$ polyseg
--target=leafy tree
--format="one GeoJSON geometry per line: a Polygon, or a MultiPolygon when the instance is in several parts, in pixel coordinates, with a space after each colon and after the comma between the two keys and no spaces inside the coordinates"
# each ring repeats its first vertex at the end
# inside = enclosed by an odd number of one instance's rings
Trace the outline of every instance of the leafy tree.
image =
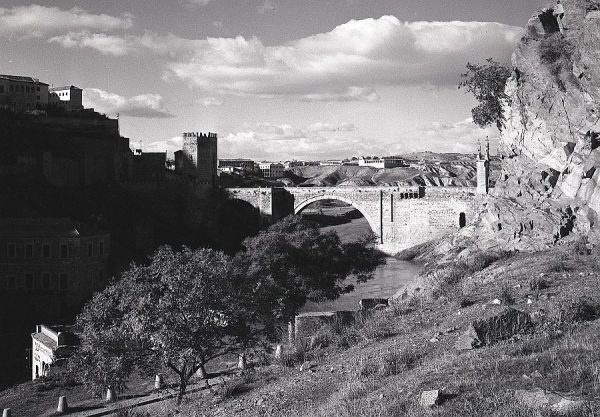
{"type": "Polygon", "coordinates": [[[258,335],[272,337],[276,335],[277,328],[293,319],[307,300],[317,301],[332,300],[343,294],[353,290],[354,286],[345,282],[346,278],[353,276],[360,282],[364,282],[371,278],[375,268],[385,262],[383,255],[374,249],[374,237],[368,236],[356,242],[343,244],[335,232],[321,233],[316,223],[304,221],[300,216],[289,216],[256,235],[246,239],[243,243],[244,249],[233,258],[230,270],[235,287],[245,289],[238,297],[238,304],[246,311],[252,322],[262,324],[245,335],[252,337],[258,335]]]}
{"type": "Polygon", "coordinates": [[[502,101],[509,97],[504,93],[506,82],[511,74],[509,68],[495,61],[489,57],[484,65],[467,63],[467,72],[460,75],[463,80],[459,84],[459,89],[464,88],[473,95],[480,104],[471,110],[474,123],[483,128],[495,124],[498,130],[502,130],[504,120],[502,112],[502,101]]]}
{"type": "Polygon", "coordinates": [[[150,374],[164,365],[179,377],[178,401],[183,398],[190,379],[198,370],[206,377],[205,366],[207,362],[228,353],[239,352],[276,336],[279,326],[291,320],[307,300],[333,299],[354,288],[343,281],[349,276],[355,276],[360,283],[371,278],[373,270],[383,262],[383,256],[374,250],[372,238],[349,244],[342,244],[335,233],[321,234],[316,224],[304,222],[299,216],[291,216],[243,242],[245,249],[232,258],[222,253],[206,249],[175,251],[166,246],[158,249],[147,266],[134,265],[116,282],[94,297],[86,306],[76,322],[81,330],[82,346],[69,363],[80,379],[98,393],[110,386],[117,390],[122,390],[129,375],[135,368],[150,374]]]}
{"type": "Polygon", "coordinates": [[[227,256],[207,249],[193,251],[187,248],[179,252],[165,246],[157,250],[148,266],[133,265],[131,269],[124,273],[122,279],[94,297],[77,319],[77,323],[81,329],[82,346],[71,362],[71,368],[76,370],[79,377],[97,392],[110,386],[118,390],[123,388],[126,379],[134,369],[156,369],[158,363],[162,363],[179,377],[180,382],[178,400],[182,399],[190,378],[199,370],[205,374],[204,366],[210,360],[233,351],[236,346],[233,329],[237,326],[233,295],[227,279],[227,256]]]}

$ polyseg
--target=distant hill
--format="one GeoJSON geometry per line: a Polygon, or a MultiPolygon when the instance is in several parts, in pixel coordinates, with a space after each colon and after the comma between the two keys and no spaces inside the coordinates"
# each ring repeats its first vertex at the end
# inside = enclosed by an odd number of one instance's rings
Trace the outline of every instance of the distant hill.
{"type": "MultiPolygon", "coordinates": [[[[296,185],[325,187],[330,186],[476,186],[476,167],[474,155],[456,154],[439,154],[428,152],[410,153],[403,156],[408,160],[414,161],[410,167],[403,167],[387,169],[380,169],[348,165],[336,166],[315,166],[295,167],[289,170],[287,177],[296,185]]],[[[493,160],[491,164],[491,179],[493,184],[500,171],[500,164],[498,160],[493,160]]]]}

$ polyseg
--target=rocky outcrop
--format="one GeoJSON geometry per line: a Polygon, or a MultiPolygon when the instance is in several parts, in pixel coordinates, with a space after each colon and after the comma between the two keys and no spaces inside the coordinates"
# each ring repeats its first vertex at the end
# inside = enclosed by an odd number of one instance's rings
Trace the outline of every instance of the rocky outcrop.
{"type": "Polygon", "coordinates": [[[583,235],[591,235],[595,238],[600,208],[600,166],[600,12],[600,0],[564,0],[565,16],[563,21],[566,28],[561,35],[551,9],[539,11],[529,20],[526,34],[514,52],[512,60],[513,72],[506,86],[506,93],[510,99],[504,105],[504,127],[501,135],[502,171],[489,204],[487,215],[482,220],[487,233],[493,232],[493,241],[513,249],[539,249],[562,239],[571,239],[583,235]]]}
{"type": "Polygon", "coordinates": [[[500,341],[508,339],[518,334],[528,331],[531,327],[531,319],[529,314],[510,307],[505,308],[499,307],[492,307],[486,313],[483,318],[473,321],[465,333],[458,338],[454,346],[458,350],[469,350],[496,343],[500,341]]]}

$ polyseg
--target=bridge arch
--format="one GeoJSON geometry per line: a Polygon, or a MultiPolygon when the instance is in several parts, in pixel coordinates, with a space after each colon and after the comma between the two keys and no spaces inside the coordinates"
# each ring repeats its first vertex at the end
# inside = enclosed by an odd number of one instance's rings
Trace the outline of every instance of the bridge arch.
{"type": "Polygon", "coordinates": [[[360,206],[360,205],[349,199],[341,196],[329,194],[325,194],[312,197],[302,201],[294,205],[294,214],[300,214],[305,208],[314,203],[318,201],[329,200],[336,200],[341,201],[353,207],[357,210],[364,216],[368,223],[371,229],[374,234],[379,240],[381,239],[380,228],[379,223],[376,223],[366,208],[360,206]]]}

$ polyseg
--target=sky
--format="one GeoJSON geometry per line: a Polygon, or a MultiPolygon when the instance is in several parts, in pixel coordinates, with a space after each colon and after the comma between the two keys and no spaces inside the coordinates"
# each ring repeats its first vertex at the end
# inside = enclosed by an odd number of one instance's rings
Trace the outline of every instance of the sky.
{"type": "Polygon", "coordinates": [[[0,74],[29,75],[55,86],[72,84],[84,89],[84,105],[113,117],[119,114],[121,133],[146,152],[179,150],[182,132],[216,132],[219,136],[219,158],[242,157],[265,160],[332,159],[363,155],[392,155],[415,151],[474,152],[478,140],[489,136],[495,145],[498,135],[496,128],[480,129],[470,120],[470,109],[476,105],[473,98],[456,87],[467,62],[483,62],[488,56],[509,65],[511,54],[533,12],[550,3],[539,0],[85,0],[0,0],[0,74]]]}

